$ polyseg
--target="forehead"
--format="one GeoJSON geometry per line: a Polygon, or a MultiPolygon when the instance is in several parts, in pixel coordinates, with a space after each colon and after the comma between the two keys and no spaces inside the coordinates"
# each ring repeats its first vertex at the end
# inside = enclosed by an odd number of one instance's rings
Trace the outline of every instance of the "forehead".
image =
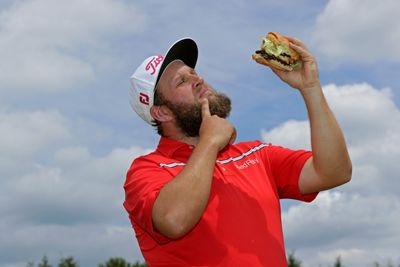
{"type": "Polygon", "coordinates": [[[165,69],[162,75],[163,76],[168,77],[166,78],[170,77],[170,78],[174,76],[174,75],[178,73],[178,71],[186,66],[184,62],[180,60],[175,60],[168,64],[168,65],[165,69]]]}
{"type": "Polygon", "coordinates": [[[171,82],[180,72],[187,68],[189,68],[185,63],[180,60],[175,60],[168,64],[161,76],[158,84],[161,86],[171,82]]]}

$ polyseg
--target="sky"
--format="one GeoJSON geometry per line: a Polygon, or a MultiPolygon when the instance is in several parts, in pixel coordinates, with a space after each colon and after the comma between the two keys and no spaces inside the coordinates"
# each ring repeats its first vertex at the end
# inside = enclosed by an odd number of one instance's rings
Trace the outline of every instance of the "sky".
{"type": "Polygon", "coordinates": [[[399,0],[350,0],[246,1],[206,1],[50,0],[0,0],[0,267],[21,267],[32,261],[38,263],[45,254],[54,266],[60,258],[73,256],[82,267],[96,266],[112,257],[122,257],[130,261],[143,260],[127,215],[123,207],[125,174],[133,159],[154,150],[160,137],[133,112],[128,103],[129,77],[144,59],[154,54],[164,53],[175,40],[188,36],[195,39],[199,47],[197,70],[211,85],[232,97],[233,110],[229,119],[238,131],[237,141],[259,140],[292,148],[310,148],[306,109],[300,93],[280,81],[270,70],[251,61],[251,55],[260,45],[262,36],[272,30],[301,39],[317,58],[324,93],[344,132],[353,164],[353,177],[351,183],[320,194],[311,204],[282,200],[282,219],[287,250],[292,251],[308,267],[331,266],[339,254],[345,266],[359,267],[371,266],[375,263],[400,265],[400,197],[398,193],[400,186],[400,94],[399,90],[400,56],[400,33],[399,0]]]}

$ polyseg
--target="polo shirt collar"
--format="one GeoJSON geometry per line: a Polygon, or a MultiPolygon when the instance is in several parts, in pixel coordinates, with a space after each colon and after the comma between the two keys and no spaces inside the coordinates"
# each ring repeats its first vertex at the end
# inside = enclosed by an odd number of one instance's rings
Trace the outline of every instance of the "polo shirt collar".
{"type": "Polygon", "coordinates": [[[165,137],[161,137],[157,148],[157,152],[158,150],[159,152],[167,157],[172,157],[177,150],[182,148],[186,148],[190,147],[190,145],[186,143],[182,142],[169,138],[165,137]]]}

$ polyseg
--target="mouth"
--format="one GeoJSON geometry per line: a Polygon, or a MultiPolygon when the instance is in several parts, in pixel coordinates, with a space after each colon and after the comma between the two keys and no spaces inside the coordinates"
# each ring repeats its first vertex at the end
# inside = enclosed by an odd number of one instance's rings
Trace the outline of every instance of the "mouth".
{"type": "Polygon", "coordinates": [[[212,94],[212,92],[209,88],[205,87],[201,89],[199,94],[199,98],[201,99],[206,97],[211,94],[212,94]]]}

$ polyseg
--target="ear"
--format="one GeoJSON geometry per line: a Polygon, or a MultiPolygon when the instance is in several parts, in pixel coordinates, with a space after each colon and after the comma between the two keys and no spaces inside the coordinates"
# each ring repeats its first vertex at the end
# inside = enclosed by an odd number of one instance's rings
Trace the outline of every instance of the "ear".
{"type": "Polygon", "coordinates": [[[167,122],[172,120],[173,119],[173,115],[171,111],[168,107],[161,105],[163,106],[152,106],[150,109],[150,113],[153,118],[161,122],[167,122]]]}

